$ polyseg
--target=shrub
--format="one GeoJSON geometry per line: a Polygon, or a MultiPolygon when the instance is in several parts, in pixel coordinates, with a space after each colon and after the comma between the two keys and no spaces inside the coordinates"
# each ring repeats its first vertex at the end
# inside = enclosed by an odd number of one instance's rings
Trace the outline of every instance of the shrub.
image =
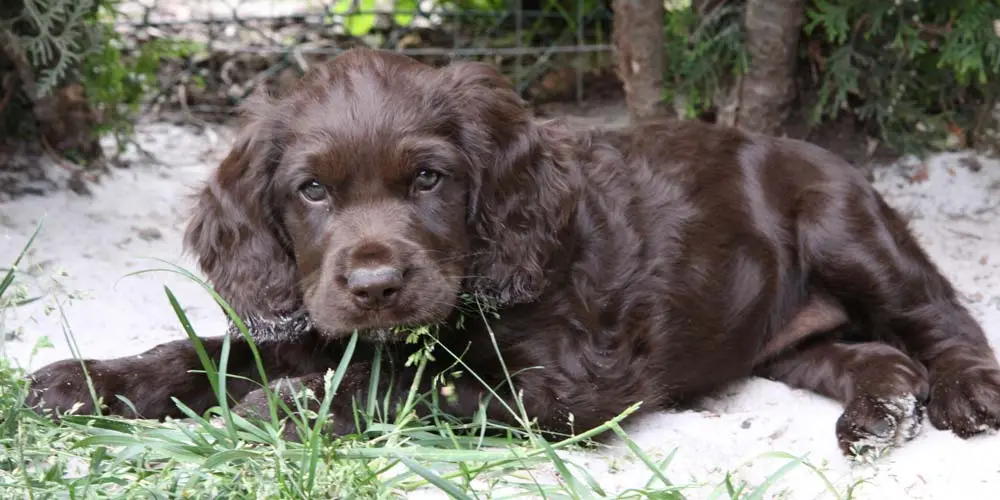
{"type": "MultiPolygon", "coordinates": [[[[4,111],[7,130],[27,140],[45,134],[46,122],[72,123],[73,130],[59,129],[59,135],[81,137],[80,143],[105,133],[112,133],[118,137],[131,131],[131,124],[143,99],[157,84],[156,71],[161,58],[181,56],[190,46],[167,40],[155,40],[133,48],[126,47],[124,39],[114,28],[119,0],[21,0],[8,8],[0,9],[0,32],[3,36],[4,45],[0,60],[0,74],[4,75],[5,92],[19,92],[20,106],[12,106],[4,111]],[[67,113],[80,114],[81,103],[72,108],[58,101],[73,93],[60,94],[60,90],[78,84],[84,95],[88,119],[69,119],[67,113]],[[17,85],[5,85],[16,80],[6,77],[16,74],[17,85]]],[[[83,161],[94,158],[79,158],[72,149],[56,148],[73,160],[83,161]]]]}
{"type": "MultiPolygon", "coordinates": [[[[799,48],[800,105],[806,106],[810,125],[847,114],[859,120],[867,132],[900,153],[921,153],[930,148],[963,147],[983,140],[1000,88],[1000,3],[980,0],[935,1],[903,0],[808,0],[799,48]]],[[[750,63],[742,45],[744,37],[742,14],[744,2],[727,1],[700,17],[690,2],[679,2],[667,12],[667,99],[682,97],[686,104],[685,112],[689,117],[712,111],[734,77],[743,74],[750,63]]]]}

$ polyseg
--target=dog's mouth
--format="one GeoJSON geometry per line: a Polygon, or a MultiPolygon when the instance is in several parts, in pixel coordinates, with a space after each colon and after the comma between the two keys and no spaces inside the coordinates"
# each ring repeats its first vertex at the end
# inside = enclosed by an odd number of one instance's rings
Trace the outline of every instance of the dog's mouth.
{"type": "MultiPolygon", "coordinates": [[[[442,322],[431,320],[420,323],[380,324],[376,322],[368,326],[350,329],[328,329],[316,323],[307,310],[301,310],[291,313],[272,317],[250,316],[242,319],[252,339],[256,342],[291,341],[309,334],[311,330],[331,338],[347,338],[357,332],[360,338],[366,341],[379,343],[414,342],[424,335],[433,335],[442,322]]],[[[242,331],[235,323],[229,322],[228,334],[237,338],[242,336],[242,331]]]]}
{"type": "MultiPolygon", "coordinates": [[[[377,342],[395,342],[408,339],[432,327],[438,327],[449,319],[460,302],[460,287],[458,278],[450,278],[441,274],[418,270],[413,272],[401,286],[389,296],[374,300],[369,299],[382,292],[376,287],[370,287],[367,294],[360,297],[358,290],[351,290],[347,284],[334,282],[318,283],[314,286],[304,290],[303,305],[310,313],[313,324],[317,331],[327,338],[342,339],[357,332],[363,340],[377,342]]],[[[372,279],[377,278],[377,272],[372,272],[372,279]]]]}
{"type": "MultiPolygon", "coordinates": [[[[279,314],[272,316],[253,315],[241,318],[248,334],[256,342],[292,341],[307,335],[314,329],[314,325],[308,312],[303,309],[283,314],[279,314]]],[[[230,319],[227,334],[236,338],[242,337],[244,331],[230,319]]]]}
{"type": "Polygon", "coordinates": [[[412,324],[383,327],[372,327],[358,330],[359,337],[367,341],[381,343],[394,343],[401,342],[414,343],[425,335],[434,335],[438,324],[434,323],[428,323],[420,325],[412,324]]]}
{"type": "Polygon", "coordinates": [[[360,310],[354,307],[321,309],[311,312],[311,323],[318,332],[329,338],[341,339],[349,337],[357,332],[361,339],[373,342],[397,342],[410,339],[437,328],[448,318],[448,310],[432,310],[416,307],[412,308],[401,305],[396,307],[376,310],[360,310]]]}

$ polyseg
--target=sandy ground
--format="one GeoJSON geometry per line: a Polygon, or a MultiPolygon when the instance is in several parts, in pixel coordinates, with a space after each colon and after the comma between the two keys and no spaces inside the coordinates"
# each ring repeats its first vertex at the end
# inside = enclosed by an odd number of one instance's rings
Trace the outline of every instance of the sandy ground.
{"type": "MultiPolygon", "coordinates": [[[[163,123],[141,125],[137,141],[162,161],[160,165],[135,155],[132,168],[116,169],[88,198],[65,191],[0,203],[0,268],[10,263],[40,221],[45,225],[25,264],[34,269],[30,290],[61,290],[40,302],[5,313],[3,328],[10,338],[2,345],[7,355],[30,369],[71,355],[54,300],[58,297],[84,357],[106,358],[132,354],[184,335],[163,291],[167,285],[175,292],[200,335],[222,334],[225,322],[207,293],[182,277],[163,272],[132,276],[127,274],[164,266],[152,259],[163,259],[196,271],[190,257],[182,255],[181,238],[189,206],[188,194],[225,153],[230,135],[226,128],[207,132],[163,123]],[[46,335],[55,347],[31,355],[35,341],[46,335]],[[77,296],[67,302],[66,292],[77,296]]],[[[764,452],[781,451],[805,456],[842,490],[860,479],[870,479],[855,492],[862,499],[993,498],[1000,489],[1000,437],[987,436],[965,441],[927,425],[915,441],[872,465],[852,466],[838,453],[833,429],[842,407],[826,399],[761,379],[736,385],[694,411],[661,414],[632,422],[626,429],[645,451],[662,457],[676,447],[680,448],[668,474],[674,482],[710,482],[690,497],[701,498],[722,479],[723,471],[735,470],[735,479],[758,483],[786,463],[780,459],[758,459],[749,466],[742,465],[764,452]]],[[[878,170],[876,185],[893,204],[912,216],[912,226],[934,259],[964,294],[969,306],[988,331],[995,346],[1000,340],[1000,161],[979,158],[980,168],[968,167],[970,152],[937,155],[926,163],[926,179],[910,182],[914,168],[895,165],[878,170]]],[[[638,461],[619,458],[618,451],[575,456],[610,492],[643,485],[650,474],[638,461]]],[[[791,492],[786,498],[825,498],[823,481],[805,468],[798,468],[776,485],[791,492]]]]}

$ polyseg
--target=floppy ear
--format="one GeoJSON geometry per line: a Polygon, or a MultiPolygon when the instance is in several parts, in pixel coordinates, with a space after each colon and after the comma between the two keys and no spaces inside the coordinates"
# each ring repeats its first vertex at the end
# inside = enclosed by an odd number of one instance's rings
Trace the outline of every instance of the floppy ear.
{"type": "Polygon", "coordinates": [[[259,93],[246,105],[247,119],[228,154],[197,194],[194,212],[185,232],[185,245],[197,258],[201,268],[217,292],[244,318],[276,317],[297,309],[299,301],[296,266],[276,213],[271,193],[272,179],[280,151],[274,125],[268,123],[268,116],[275,116],[266,97],[259,93]]]}
{"type": "Polygon", "coordinates": [[[558,130],[537,126],[521,100],[495,68],[482,63],[462,62],[443,68],[448,82],[445,86],[458,118],[456,135],[472,166],[469,217],[473,235],[473,267],[470,271],[470,288],[501,306],[535,300],[548,283],[547,271],[550,262],[561,248],[560,242],[574,210],[580,183],[578,171],[569,167],[572,156],[569,143],[558,130]]]}

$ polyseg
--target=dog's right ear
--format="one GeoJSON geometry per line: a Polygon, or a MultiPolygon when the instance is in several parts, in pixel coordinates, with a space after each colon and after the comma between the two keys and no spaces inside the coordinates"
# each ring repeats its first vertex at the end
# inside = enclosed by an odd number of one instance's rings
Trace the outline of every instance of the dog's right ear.
{"type": "Polygon", "coordinates": [[[214,288],[240,316],[273,317],[298,309],[300,298],[296,265],[278,216],[271,192],[273,175],[280,156],[279,115],[266,95],[258,94],[245,104],[246,120],[228,154],[196,195],[194,213],[187,227],[184,239],[185,247],[195,255],[201,268],[214,288]]]}

